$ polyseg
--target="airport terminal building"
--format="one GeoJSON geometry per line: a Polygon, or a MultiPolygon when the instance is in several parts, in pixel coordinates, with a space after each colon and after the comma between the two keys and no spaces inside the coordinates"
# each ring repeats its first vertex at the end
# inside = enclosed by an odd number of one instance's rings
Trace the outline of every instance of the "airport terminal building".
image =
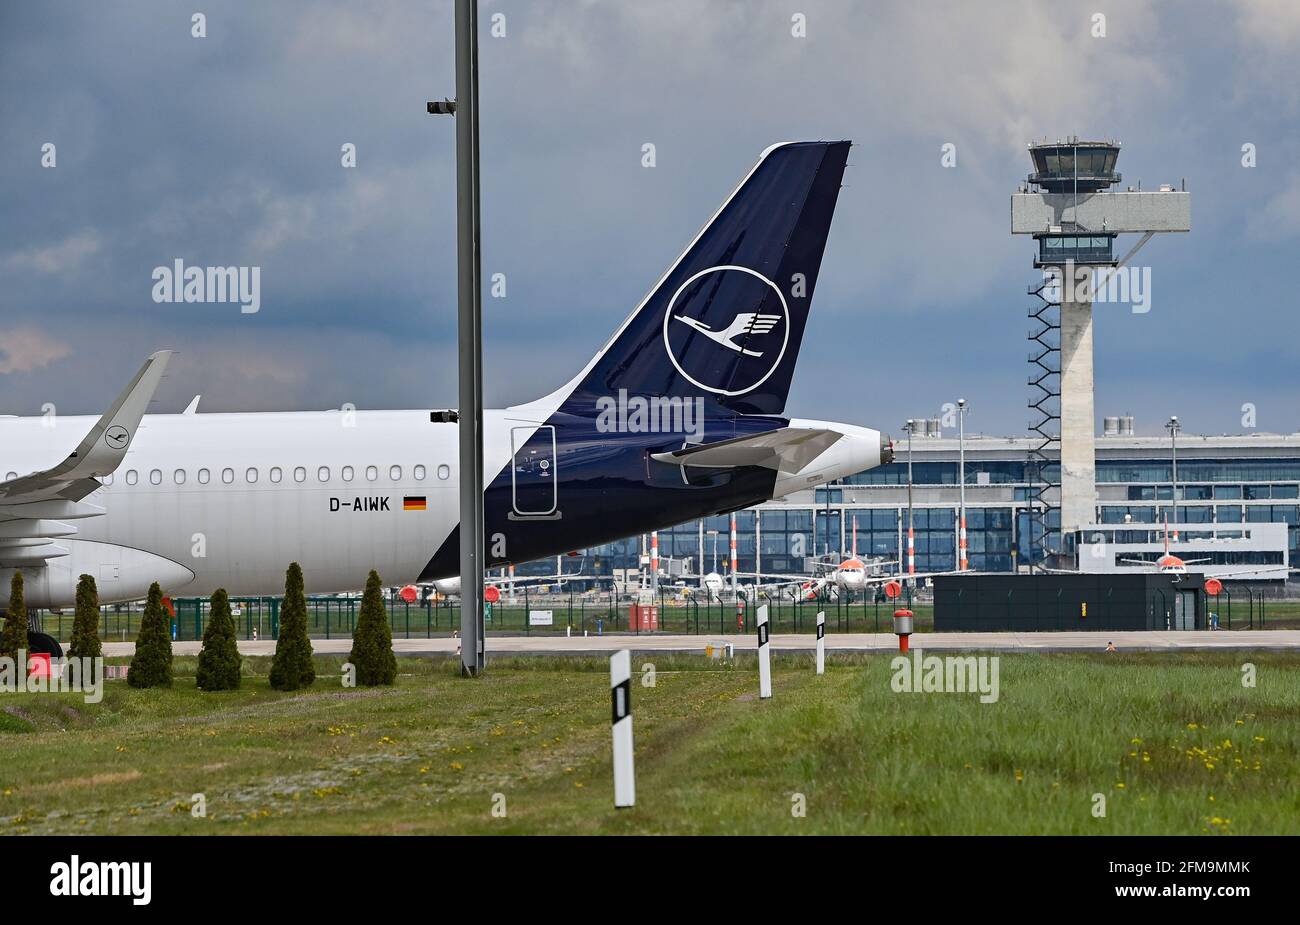
{"type": "MultiPolygon", "coordinates": [[[[1178,508],[1176,522],[1185,540],[1205,536],[1212,564],[1231,570],[1259,566],[1254,578],[1279,580],[1300,557],[1300,435],[1257,434],[1234,436],[1179,436],[1177,450],[1178,508]],[[1212,545],[1216,535],[1233,538],[1225,547],[1212,545]],[[1279,525],[1256,531],[1252,525],[1279,525]]],[[[880,569],[891,574],[906,569],[899,552],[906,550],[908,447],[906,439],[896,444],[896,461],[837,482],[737,513],[738,572],[809,573],[815,556],[849,554],[856,523],[858,555],[884,560],[880,569]]],[[[976,572],[1025,571],[1039,553],[1030,529],[1042,531],[1029,512],[1051,470],[1039,474],[1032,438],[965,437],[965,470],[969,565],[976,572]]],[[[1169,438],[1109,433],[1096,438],[1097,526],[1079,537],[1081,545],[1101,536],[1154,563],[1163,535],[1126,536],[1123,525],[1175,522],[1172,454],[1169,438]]],[[[934,427],[928,437],[918,430],[911,440],[912,503],[917,573],[957,568],[959,439],[934,427]]],[[[712,571],[727,575],[730,517],[717,516],[659,532],[659,557],[695,576],[712,571]]],[[[635,537],[587,551],[586,573],[631,579],[641,565],[644,539],[635,537]]],[[[1048,524],[1057,527],[1056,511],[1047,512],[1048,524]]],[[[1080,554],[1080,563],[1088,564],[1093,556],[1080,554]]]]}

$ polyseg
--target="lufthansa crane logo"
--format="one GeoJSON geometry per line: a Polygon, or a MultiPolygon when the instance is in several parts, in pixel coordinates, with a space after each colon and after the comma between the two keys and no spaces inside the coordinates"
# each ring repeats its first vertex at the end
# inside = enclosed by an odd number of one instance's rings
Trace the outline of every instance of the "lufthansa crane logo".
{"type": "Polygon", "coordinates": [[[119,425],[113,425],[106,430],[104,437],[106,444],[113,449],[121,449],[125,447],[129,440],[129,434],[126,428],[119,425]]]}
{"type": "Polygon", "coordinates": [[[684,323],[725,347],[751,357],[762,357],[764,352],[751,350],[736,343],[734,338],[744,335],[770,333],[781,319],[780,315],[745,312],[737,315],[728,327],[721,331],[713,331],[703,322],[680,315],[675,315],[674,319],[684,323]]]}
{"type": "Polygon", "coordinates": [[[771,280],[750,268],[734,265],[708,267],[692,275],[679,287],[666,308],[663,324],[663,339],[668,356],[679,373],[696,386],[718,395],[736,396],[750,392],[767,380],[781,363],[789,339],[790,315],[784,295],[771,280]]]}

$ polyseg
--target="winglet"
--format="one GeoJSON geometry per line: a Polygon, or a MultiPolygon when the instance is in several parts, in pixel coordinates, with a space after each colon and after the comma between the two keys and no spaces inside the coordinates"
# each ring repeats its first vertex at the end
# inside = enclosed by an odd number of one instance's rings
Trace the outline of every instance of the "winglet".
{"type": "Polygon", "coordinates": [[[201,395],[196,395],[182,413],[184,415],[195,415],[201,398],[201,395]]]}
{"type": "Polygon", "coordinates": [[[169,349],[151,354],[132,380],[63,464],[50,471],[50,476],[65,476],[70,479],[108,475],[115,470],[123,458],[152,399],[172,354],[169,349]]]}

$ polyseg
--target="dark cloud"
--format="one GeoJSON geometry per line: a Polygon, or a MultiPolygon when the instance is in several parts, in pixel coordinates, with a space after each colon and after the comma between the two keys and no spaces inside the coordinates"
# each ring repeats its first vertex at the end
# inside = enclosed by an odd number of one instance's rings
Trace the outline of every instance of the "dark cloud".
{"type": "MultiPolygon", "coordinates": [[[[1300,44],[1295,4],[1129,2],[1110,12],[1105,39],[1090,36],[1093,3],[800,3],[809,37],[790,37],[790,4],[741,2],[572,3],[484,3],[482,36],[484,273],[505,272],[509,298],[486,301],[488,399],[523,401],[563,383],[604,340],[768,143],[800,137],[847,137],[856,140],[795,385],[791,412],[887,427],[962,395],[974,402],[973,428],[1018,433],[1025,427],[1024,284],[1031,278],[1030,242],[1008,235],[1007,197],[1029,169],[1023,143],[1041,135],[1107,135],[1123,140],[1122,172],[1151,184],[1185,178],[1194,194],[1194,233],[1154,240],[1142,256],[1154,269],[1152,312],[1100,309],[1097,327],[1098,414],[1131,411],[1151,425],[1176,410],[1194,430],[1237,430],[1240,403],[1257,404],[1263,427],[1296,430],[1297,352],[1287,281],[1300,228],[1297,98],[1290,68],[1300,44]],[[1240,167],[1242,143],[1258,146],[1258,168],[1240,167]],[[957,145],[958,167],[940,167],[940,145],[957,145]],[[644,142],[657,145],[658,167],[639,166],[644,142]],[[505,14],[506,38],[486,34],[494,12],[505,14]]],[[[179,347],[161,403],[178,409],[197,391],[212,409],[454,404],[454,126],[423,114],[424,100],[453,94],[451,3],[204,1],[208,38],[190,38],[191,7],[165,2],[53,2],[0,5],[0,337],[6,341],[0,384],[5,410],[36,411],[42,402],[93,412],[153,348],[179,347]],[[232,305],[154,304],[150,271],[177,258],[196,265],[261,265],[262,311],[248,316],[232,305]],[[58,168],[39,167],[42,143],[57,144],[58,168]],[[357,169],[340,167],[342,144],[357,145],[357,169]]]]}

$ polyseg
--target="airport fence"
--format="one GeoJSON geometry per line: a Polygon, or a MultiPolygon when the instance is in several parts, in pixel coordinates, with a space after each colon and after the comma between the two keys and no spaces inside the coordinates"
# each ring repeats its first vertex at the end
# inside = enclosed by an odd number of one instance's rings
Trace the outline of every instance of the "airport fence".
{"type": "MultiPolygon", "coordinates": [[[[679,589],[665,590],[655,597],[657,629],[649,629],[629,615],[636,596],[605,591],[540,594],[525,591],[491,605],[484,621],[489,634],[532,635],[602,635],[607,633],[708,635],[755,632],[758,606],[767,604],[772,633],[815,633],[817,612],[825,610],[828,633],[891,633],[893,609],[904,605],[913,610],[916,632],[933,629],[933,605],[927,600],[840,597],[816,600],[769,597],[743,590],[733,597],[730,593],[681,596],[679,589]]],[[[1208,599],[1208,610],[1217,615],[1220,629],[1300,628],[1300,600],[1286,595],[1286,589],[1238,586],[1208,599]]],[[[460,605],[458,600],[430,600],[408,603],[395,597],[385,602],[394,639],[447,637],[460,630],[460,605]]],[[[360,596],[307,598],[308,633],[315,639],[351,638],[360,607],[360,596]]],[[[278,636],[281,602],[279,597],[231,598],[238,635],[242,640],[273,639],[278,636]]],[[[173,638],[180,641],[201,639],[208,615],[206,598],[179,598],[171,601],[173,638]]],[[[134,640],[140,628],[141,605],[107,605],[100,609],[100,636],[105,642],[134,640]]],[[[37,614],[44,631],[66,645],[71,639],[73,613],[42,611],[37,614]]],[[[1045,624],[1031,629],[1053,630],[1068,627],[1045,624]]]]}
{"type": "MultiPolygon", "coordinates": [[[[655,597],[655,629],[630,615],[637,596],[606,591],[541,594],[526,591],[490,604],[484,620],[488,633],[536,635],[601,635],[608,633],[724,634],[755,631],[758,606],[768,604],[771,632],[815,632],[817,612],[825,610],[828,632],[890,632],[894,604],[886,601],[769,599],[746,592],[682,596],[679,589],[665,590],[655,597]]],[[[430,600],[408,603],[395,596],[386,603],[393,638],[435,638],[460,631],[460,601],[456,600],[430,600]]],[[[360,596],[308,597],[307,602],[308,634],[321,639],[348,638],[353,633],[360,608],[360,596]]],[[[244,640],[273,639],[278,636],[282,599],[278,597],[230,598],[237,635],[244,640]]],[[[176,641],[201,640],[209,612],[207,598],[172,598],[172,637],[176,641]]],[[[140,628],[142,605],[107,605],[100,608],[100,637],[106,642],[134,640],[140,628]]],[[[72,635],[72,613],[43,611],[37,616],[44,630],[66,645],[72,635]]],[[[929,606],[914,604],[919,629],[928,626],[929,606]]]]}

